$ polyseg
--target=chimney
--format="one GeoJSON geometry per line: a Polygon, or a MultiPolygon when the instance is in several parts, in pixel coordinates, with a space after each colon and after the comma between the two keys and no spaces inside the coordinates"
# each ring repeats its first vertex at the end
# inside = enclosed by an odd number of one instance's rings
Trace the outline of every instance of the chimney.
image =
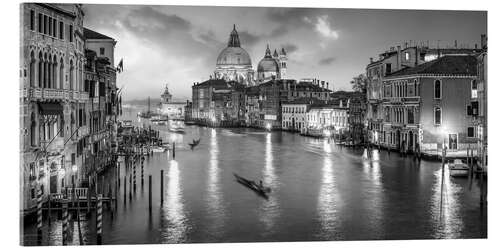
{"type": "Polygon", "coordinates": [[[373,63],[373,57],[370,57],[370,63],[373,63]]]}
{"type": "Polygon", "coordinates": [[[478,47],[478,44],[476,42],[475,44],[475,49],[479,48],[478,47]]]}
{"type": "Polygon", "coordinates": [[[321,85],[323,89],[324,88],[325,82],[326,81],[321,81],[321,85]]]}
{"type": "Polygon", "coordinates": [[[329,84],[330,83],[326,82],[326,86],[327,90],[329,88],[329,84]]]}
{"type": "Polygon", "coordinates": [[[401,46],[398,45],[397,48],[397,70],[400,70],[401,68],[401,46]]]}
{"type": "Polygon", "coordinates": [[[405,42],[405,48],[404,46],[405,50],[408,46],[408,42],[405,42]]]}
{"type": "Polygon", "coordinates": [[[481,44],[481,49],[486,49],[487,47],[487,38],[485,34],[481,34],[481,42],[480,46],[481,44]]]}
{"type": "Polygon", "coordinates": [[[457,40],[455,40],[454,43],[454,47],[457,48],[458,47],[457,44],[457,40]]]}

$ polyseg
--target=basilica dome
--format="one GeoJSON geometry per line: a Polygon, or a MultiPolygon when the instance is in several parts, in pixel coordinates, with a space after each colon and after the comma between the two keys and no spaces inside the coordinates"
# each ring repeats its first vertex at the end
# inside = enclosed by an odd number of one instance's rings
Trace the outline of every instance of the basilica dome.
{"type": "Polygon", "coordinates": [[[216,65],[219,66],[228,65],[232,65],[251,66],[251,60],[249,55],[243,48],[239,47],[227,47],[221,51],[217,59],[216,65]]]}
{"type": "Polygon", "coordinates": [[[264,58],[260,61],[257,67],[257,75],[258,81],[263,81],[268,79],[272,79],[273,77],[277,78],[281,77],[279,75],[280,69],[278,63],[276,59],[272,57],[269,47],[270,46],[267,46],[266,51],[264,58]]]}

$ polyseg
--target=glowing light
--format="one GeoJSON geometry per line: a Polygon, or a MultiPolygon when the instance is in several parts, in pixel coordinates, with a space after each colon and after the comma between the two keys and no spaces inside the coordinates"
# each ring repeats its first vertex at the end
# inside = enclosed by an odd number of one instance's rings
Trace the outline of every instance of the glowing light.
{"type": "Polygon", "coordinates": [[[269,132],[271,129],[271,124],[269,123],[266,124],[266,128],[269,132]]]}
{"type": "Polygon", "coordinates": [[[331,132],[328,130],[324,130],[323,133],[325,137],[330,137],[331,136],[331,132]]]}
{"type": "Polygon", "coordinates": [[[216,122],[216,118],[214,116],[213,118],[212,116],[211,121],[215,123],[216,122]]]}
{"type": "Polygon", "coordinates": [[[74,173],[77,172],[78,168],[77,165],[73,165],[72,168],[72,170],[74,173]]]}

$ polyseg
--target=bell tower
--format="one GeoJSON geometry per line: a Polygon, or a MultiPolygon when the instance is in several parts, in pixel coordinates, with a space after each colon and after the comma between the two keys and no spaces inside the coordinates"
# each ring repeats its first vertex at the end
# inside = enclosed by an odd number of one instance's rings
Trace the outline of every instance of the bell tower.
{"type": "Polygon", "coordinates": [[[287,57],[286,52],[284,48],[282,48],[280,53],[279,56],[279,63],[280,73],[281,79],[286,79],[287,63],[287,57]]]}

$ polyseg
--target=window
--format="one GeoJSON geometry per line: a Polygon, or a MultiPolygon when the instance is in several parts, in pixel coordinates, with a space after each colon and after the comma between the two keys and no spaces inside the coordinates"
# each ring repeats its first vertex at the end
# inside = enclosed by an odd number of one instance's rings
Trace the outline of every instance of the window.
{"type": "Polygon", "coordinates": [[[47,16],[44,15],[43,18],[43,25],[44,23],[43,28],[43,33],[46,34],[47,34],[48,31],[47,28],[48,25],[46,24],[48,23],[47,16]]]}
{"type": "Polygon", "coordinates": [[[434,124],[437,125],[441,125],[441,120],[442,116],[441,112],[442,112],[440,107],[435,107],[434,110],[434,124]]]}
{"type": "Polygon", "coordinates": [[[392,69],[391,70],[391,65],[392,64],[388,63],[386,65],[386,73],[385,74],[387,75],[391,73],[392,69]]]}
{"type": "Polygon", "coordinates": [[[57,20],[53,19],[53,31],[52,35],[53,37],[57,37],[57,31],[56,33],[57,24],[57,20]]]}
{"type": "Polygon", "coordinates": [[[41,33],[42,33],[43,29],[42,28],[43,24],[42,26],[43,22],[43,18],[41,13],[39,13],[38,16],[38,32],[41,33]]]}
{"type": "Polygon", "coordinates": [[[440,80],[436,80],[434,83],[434,98],[437,99],[441,99],[441,92],[442,94],[441,87],[442,89],[441,85],[441,81],[440,80]]]}
{"type": "Polygon", "coordinates": [[[64,40],[64,24],[61,20],[59,23],[59,39],[64,40]]]}
{"type": "Polygon", "coordinates": [[[35,12],[34,10],[30,10],[30,30],[34,31],[35,29],[35,12]]]}
{"type": "Polygon", "coordinates": [[[473,127],[468,127],[467,130],[467,137],[471,138],[474,137],[475,137],[475,128],[473,127]]]}
{"type": "Polygon", "coordinates": [[[52,35],[52,18],[50,17],[48,17],[48,33],[51,37],[52,35]]]}
{"type": "Polygon", "coordinates": [[[106,48],[102,47],[100,49],[100,55],[104,55],[105,51],[105,49],[106,48]]]}
{"type": "Polygon", "coordinates": [[[478,88],[476,80],[472,80],[471,85],[471,98],[476,98],[478,97],[477,86],[478,88]]]}
{"type": "Polygon", "coordinates": [[[72,42],[73,42],[73,26],[71,25],[69,25],[69,41],[72,42]]]}
{"type": "Polygon", "coordinates": [[[479,105],[478,101],[472,101],[471,104],[472,111],[472,115],[476,116],[477,115],[479,114],[479,105]]]}
{"type": "Polygon", "coordinates": [[[409,108],[408,111],[408,115],[407,113],[408,117],[407,115],[408,124],[414,124],[414,110],[413,108],[409,108]]]}
{"type": "Polygon", "coordinates": [[[408,61],[410,60],[410,56],[409,52],[405,52],[405,60],[408,61]]]}

